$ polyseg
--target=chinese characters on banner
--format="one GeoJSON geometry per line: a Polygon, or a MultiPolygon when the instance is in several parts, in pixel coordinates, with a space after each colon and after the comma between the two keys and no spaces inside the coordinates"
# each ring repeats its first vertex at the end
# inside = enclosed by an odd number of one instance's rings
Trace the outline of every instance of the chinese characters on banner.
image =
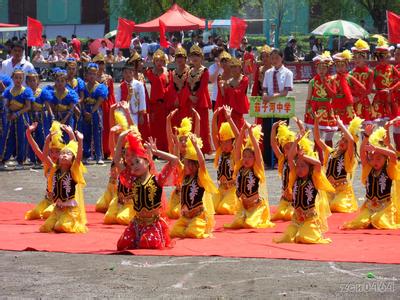
{"type": "Polygon", "coordinates": [[[292,96],[275,98],[276,99],[266,102],[263,101],[261,96],[249,96],[250,104],[250,117],[267,118],[290,118],[295,116],[295,97],[292,96]]]}

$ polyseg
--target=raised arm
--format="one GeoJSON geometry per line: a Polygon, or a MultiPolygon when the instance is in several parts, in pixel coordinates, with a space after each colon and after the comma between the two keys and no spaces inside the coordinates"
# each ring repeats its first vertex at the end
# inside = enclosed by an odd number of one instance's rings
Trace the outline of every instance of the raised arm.
{"type": "Polygon", "coordinates": [[[240,132],[238,139],[235,143],[234,153],[234,157],[235,161],[240,161],[241,157],[242,151],[243,142],[245,137],[246,131],[248,128],[248,123],[245,122],[240,132]]]}
{"type": "Polygon", "coordinates": [[[166,119],[166,130],[168,145],[168,149],[169,153],[174,153],[175,145],[173,137],[174,134],[173,133],[171,121],[178,109],[176,109],[169,113],[166,119]]]}
{"type": "MultiPolygon", "coordinates": [[[[255,160],[255,164],[260,167],[264,167],[264,165],[261,151],[259,145],[259,144],[253,133],[252,129],[258,125],[252,124],[249,131],[249,136],[254,148],[255,160]]],[[[250,124],[246,125],[249,126],[249,125],[250,124]]]]}
{"type": "Polygon", "coordinates": [[[121,163],[122,154],[122,150],[125,140],[126,136],[132,131],[129,129],[120,134],[118,138],[117,143],[115,150],[115,154],[113,160],[114,163],[119,170],[122,171],[125,169],[125,165],[121,163]]]}
{"type": "Polygon", "coordinates": [[[151,151],[151,153],[161,159],[166,160],[172,164],[173,165],[175,165],[179,163],[179,158],[176,156],[172,154],[162,151],[158,150],[156,144],[156,140],[151,137],[149,137],[148,141],[144,143],[144,146],[151,151]]]}
{"type": "Polygon", "coordinates": [[[54,132],[50,132],[47,136],[45,140],[45,142],[43,150],[43,158],[42,162],[45,166],[50,167],[54,164],[53,163],[48,154],[49,152],[49,146],[53,136],[56,133],[54,132]]]}
{"type": "Polygon", "coordinates": [[[317,111],[314,115],[314,129],[313,127],[314,140],[318,147],[319,147],[325,152],[328,148],[328,146],[326,144],[320,137],[319,122],[322,117],[323,113],[324,112],[319,113],[317,111]]]}
{"type": "Polygon", "coordinates": [[[278,142],[276,136],[277,130],[280,125],[286,123],[282,121],[278,121],[273,124],[271,131],[271,146],[274,153],[277,158],[281,157],[283,154],[278,145],[278,142]]]}
{"type": "Polygon", "coordinates": [[[32,136],[32,132],[36,130],[38,124],[39,123],[35,122],[26,129],[26,134],[27,140],[32,149],[37,157],[43,162],[44,158],[43,157],[43,153],[32,136]]]}
{"type": "Polygon", "coordinates": [[[134,122],[131,115],[129,106],[129,102],[125,101],[121,101],[120,103],[120,107],[121,107],[128,122],[129,127],[130,126],[137,125],[139,124],[134,124],[134,122]]]}
{"type": "Polygon", "coordinates": [[[307,163],[312,165],[315,171],[320,172],[321,170],[321,162],[319,160],[309,156],[305,155],[301,152],[299,154],[299,158],[301,158],[307,163]]]}
{"type": "Polygon", "coordinates": [[[68,125],[63,124],[63,125],[60,126],[61,129],[66,132],[68,136],[70,141],[72,140],[76,140],[76,137],[71,127],[68,125]]]}
{"type": "Polygon", "coordinates": [[[304,122],[298,118],[297,117],[293,117],[293,119],[298,127],[299,128],[299,132],[303,134],[305,134],[306,131],[304,126],[304,122]]]}
{"type": "Polygon", "coordinates": [[[353,137],[349,131],[343,123],[339,116],[336,116],[337,125],[343,134],[345,139],[348,141],[347,152],[351,154],[351,156],[354,152],[354,144],[355,142],[353,137]]]}
{"type": "Polygon", "coordinates": [[[77,155],[75,159],[75,160],[77,164],[80,164],[82,160],[83,146],[83,134],[81,132],[77,131],[75,131],[75,134],[78,145],[77,155]]]}
{"type": "Polygon", "coordinates": [[[206,171],[206,166],[204,156],[197,142],[197,138],[195,135],[191,134],[189,137],[196,151],[197,156],[200,170],[202,171],[206,171]]]}
{"type": "Polygon", "coordinates": [[[232,115],[232,108],[230,106],[224,105],[223,107],[225,116],[234,134],[236,140],[239,135],[239,131],[234,122],[231,115],[232,115]]]}
{"type": "Polygon", "coordinates": [[[220,147],[219,134],[217,120],[217,118],[222,108],[223,107],[218,107],[214,112],[212,119],[212,135],[213,143],[215,147],[215,149],[218,149],[220,147]]]}
{"type": "Polygon", "coordinates": [[[360,148],[360,158],[362,165],[366,165],[369,164],[368,156],[367,151],[367,146],[369,143],[369,136],[373,133],[374,125],[370,124],[367,124],[364,131],[364,138],[362,141],[360,148]]]}
{"type": "Polygon", "coordinates": [[[194,118],[194,133],[196,136],[200,136],[200,121],[201,121],[199,113],[192,107],[192,110],[194,118]]]}

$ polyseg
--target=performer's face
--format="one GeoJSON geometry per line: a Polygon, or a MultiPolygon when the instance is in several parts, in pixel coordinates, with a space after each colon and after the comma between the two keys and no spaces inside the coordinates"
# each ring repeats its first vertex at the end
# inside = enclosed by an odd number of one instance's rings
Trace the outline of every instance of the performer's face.
{"type": "Polygon", "coordinates": [[[57,90],[61,90],[65,88],[66,84],[66,78],[63,76],[58,76],[55,80],[55,87],[57,90]]]}
{"type": "Polygon", "coordinates": [[[264,51],[261,55],[261,60],[263,65],[269,65],[271,63],[270,54],[265,52],[264,51]]]}
{"type": "Polygon", "coordinates": [[[323,63],[319,63],[317,66],[317,71],[318,75],[323,76],[327,75],[328,71],[328,67],[327,65],[323,63]]]}
{"type": "Polygon", "coordinates": [[[283,58],[278,54],[277,53],[273,53],[271,56],[271,62],[274,67],[279,67],[281,66],[283,62],[283,58]]]}
{"type": "Polygon", "coordinates": [[[193,65],[196,66],[200,66],[202,61],[202,58],[200,56],[196,55],[191,55],[190,59],[193,65]]]}
{"type": "Polygon", "coordinates": [[[229,153],[233,151],[233,141],[235,140],[231,139],[228,139],[230,140],[221,141],[220,143],[222,152],[229,153]]]}
{"type": "Polygon", "coordinates": [[[189,160],[190,159],[185,159],[184,162],[184,174],[187,175],[191,176],[195,175],[198,171],[199,166],[197,161],[189,160]]]}
{"type": "Polygon", "coordinates": [[[371,158],[370,162],[373,168],[378,171],[382,169],[384,166],[386,162],[387,157],[383,155],[378,153],[373,153],[371,157],[371,158]]]}
{"type": "Polygon", "coordinates": [[[67,69],[68,75],[70,77],[74,77],[76,75],[77,71],[77,67],[74,65],[69,65],[67,69]]]}
{"type": "Polygon", "coordinates": [[[250,149],[244,149],[242,155],[242,162],[244,167],[247,168],[252,168],[254,165],[255,160],[254,151],[250,149]]]}
{"type": "Polygon", "coordinates": [[[60,166],[63,167],[71,167],[74,159],[74,157],[73,153],[69,150],[62,150],[60,153],[58,161],[60,166]]]}
{"type": "Polygon", "coordinates": [[[23,53],[23,48],[19,47],[14,47],[11,51],[11,55],[16,61],[20,61],[22,59],[23,53]]]}
{"type": "Polygon", "coordinates": [[[54,148],[50,148],[49,151],[49,156],[53,163],[56,163],[58,161],[60,154],[60,149],[54,148]]]}
{"type": "Polygon", "coordinates": [[[376,55],[377,59],[380,63],[387,64],[390,57],[389,53],[383,52],[381,53],[377,53],[376,55]]]}
{"type": "Polygon", "coordinates": [[[182,67],[185,66],[186,62],[186,58],[183,56],[176,56],[175,61],[177,65],[182,67]]]}
{"type": "Polygon", "coordinates": [[[335,63],[336,72],[338,73],[346,73],[348,71],[347,68],[347,63],[343,61],[338,61],[336,62],[335,63]]]}
{"type": "Polygon", "coordinates": [[[224,72],[230,72],[230,68],[231,70],[229,63],[230,62],[226,59],[222,59],[220,62],[221,67],[223,68],[224,72]]]}
{"type": "Polygon", "coordinates": [[[181,155],[184,155],[186,152],[186,145],[188,137],[186,136],[181,136],[179,139],[179,150],[181,155]]]}
{"type": "Polygon", "coordinates": [[[133,70],[128,68],[126,69],[124,69],[123,74],[124,80],[129,82],[132,81],[134,76],[133,75],[133,70]]]}
{"type": "Polygon", "coordinates": [[[237,77],[240,76],[241,72],[241,67],[239,66],[231,66],[231,73],[233,77],[237,77]]]}
{"type": "Polygon", "coordinates": [[[296,173],[297,177],[302,178],[303,178],[307,177],[310,171],[310,167],[308,163],[301,158],[299,158],[296,163],[296,173]]]}
{"type": "Polygon", "coordinates": [[[89,70],[91,71],[88,71],[86,77],[89,82],[94,82],[96,79],[97,75],[97,71],[93,70],[89,70]]]}
{"type": "Polygon", "coordinates": [[[39,84],[39,81],[37,76],[27,76],[26,81],[27,85],[33,90],[35,91],[37,88],[39,84]]]}
{"type": "Polygon", "coordinates": [[[131,174],[136,177],[139,177],[145,175],[149,170],[149,163],[146,159],[139,157],[135,154],[128,150],[126,154],[126,158],[125,159],[127,163],[131,170],[131,174]]]}
{"type": "Polygon", "coordinates": [[[154,66],[155,64],[156,68],[162,68],[165,64],[164,60],[162,59],[155,59],[154,62],[154,66]]]}
{"type": "Polygon", "coordinates": [[[291,148],[293,143],[291,142],[286,143],[283,147],[283,150],[285,157],[288,157],[288,154],[291,148]]]}
{"type": "Polygon", "coordinates": [[[346,151],[348,147],[348,140],[343,137],[338,141],[338,149],[342,152],[346,151]]]}
{"type": "Polygon", "coordinates": [[[17,72],[12,75],[12,79],[13,79],[14,86],[21,86],[23,82],[24,78],[24,73],[21,72],[17,72]]]}

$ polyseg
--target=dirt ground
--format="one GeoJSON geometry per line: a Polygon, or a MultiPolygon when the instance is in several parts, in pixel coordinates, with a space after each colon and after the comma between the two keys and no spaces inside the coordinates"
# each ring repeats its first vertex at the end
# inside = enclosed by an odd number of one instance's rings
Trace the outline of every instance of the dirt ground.
{"type": "MultiPolygon", "coordinates": [[[[205,257],[166,257],[114,255],[85,255],[37,252],[18,252],[0,251],[0,298],[115,298],[186,298],[190,299],[213,298],[221,299],[228,298],[297,298],[308,299],[313,298],[374,299],[381,297],[386,299],[399,298],[400,284],[400,269],[399,265],[322,262],[285,260],[205,257]]],[[[43,193],[45,185],[41,170],[31,170],[28,165],[25,170],[0,172],[0,201],[36,202],[43,193]]],[[[109,163],[104,166],[89,165],[86,179],[85,198],[87,203],[94,203],[104,190],[107,182],[109,163]]],[[[271,205],[276,205],[280,195],[280,182],[276,170],[266,172],[269,200],[271,205]]],[[[302,117],[307,86],[303,84],[296,84],[294,93],[298,102],[296,114],[302,117]]],[[[356,196],[362,201],[363,191],[359,178],[360,170],[358,169],[354,183],[356,196]]],[[[207,162],[212,177],[216,178],[216,173],[212,166],[211,156],[207,162]]],[[[167,194],[171,193],[172,188],[166,188],[167,194]]],[[[157,162],[157,167],[161,166],[162,162],[157,162]]]]}

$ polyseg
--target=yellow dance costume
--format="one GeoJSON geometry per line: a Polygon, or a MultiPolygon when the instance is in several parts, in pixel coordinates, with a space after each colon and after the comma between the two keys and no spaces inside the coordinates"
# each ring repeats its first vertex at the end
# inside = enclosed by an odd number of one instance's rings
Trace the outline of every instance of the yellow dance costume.
{"type": "Polygon", "coordinates": [[[108,184],[106,189],[102,196],[97,200],[95,208],[96,212],[106,213],[113,198],[117,196],[117,177],[118,177],[117,173],[117,169],[114,163],[112,163],[110,169],[110,175],[108,184]]]}
{"type": "MultiPolygon", "coordinates": [[[[83,188],[86,184],[83,175],[86,171],[86,170],[82,163],[78,163],[74,161],[69,171],[63,173],[57,165],[52,166],[48,179],[48,187],[52,187],[50,194],[55,206],[53,211],[42,226],[40,228],[40,232],[50,232],[81,233],[87,232],[86,222],[87,224],[84,201],[83,188]]],[[[71,140],[64,149],[70,150],[76,158],[77,150],[77,142],[71,140]]]]}
{"type": "MultiPolygon", "coordinates": [[[[217,193],[217,189],[211,179],[206,169],[204,172],[200,168],[198,172],[195,176],[184,176],[182,183],[180,203],[181,207],[181,217],[177,220],[172,229],[170,234],[171,238],[206,238],[210,237],[215,223],[214,218],[214,210],[212,198],[213,194],[217,193]]],[[[198,161],[197,155],[192,142],[188,138],[186,145],[186,150],[185,159],[198,161]]]]}
{"type": "Polygon", "coordinates": [[[111,201],[107,211],[104,217],[104,224],[113,224],[128,225],[135,215],[133,204],[133,187],[128,187],[121,183],[121,180],[118,180],[117,189],[116,195],[114,197],[111,201]]]}
{"type": "MultiPolygon", "coordinates": [[[[282,182],[282,192],[280,200],[275,213],[271,216],[271,221],[283,220],[284,221],[291,221],[294,210],[292,204],[292,196],[288,188],[289,174],[289,167],[288,162],[283,152],[278,158],[278,174],[280,175],[282,182]]],[[[278,143],[282,149],[285,145],[294,141],[295,137],[295,133],[288,128],[290,127],[285,124],[283,124],[278,127],[276,136],[278,143]]]]}
{"type": "MultiPolygon", "coordinates": [[[[385,229],[400,229],[400,164],[398,160],[396,163],[386,163],[384,167],[378,171],[374,169],[368,164],[362,167],[362,182],[366,187],[366,199],[361,207],[360,211],[354,220],[347,222],[343,225],[343,229],[364,229],[368,228],[385,229]]],[[[376,137],[379,141],[379,135],[382,133],[381,140],[386,132],[382,127],[383,130],[377,130],[369,137],[369,142],[378,146],[382,146],[373,142],[376,137]]]]}
{"type": "MultiPolygon", "coordinates": [[[[240,204],[236,195],[236,186],[234,178],[233,180],[234,165],[234,161],[233,152],[229,153],[222,152],[221,147],[219,147],[216,152],[214,164],[217,168],[217,177],[219,186],[218,189],[218,193],[214,194],[213,198],[215,213],[223,215],[232,215],[236,213],[240,204]]],[[[221,124],[219,132],[219,137],[221,141],[226,141],[235,138],[234,134],[228,122],[225,122],[221,124]]]]}
{"type": "MultiPolygon", "coordinates": [[[[316,244],[326,244],[332,241],[328,238],[324,238],[323,234],[328,230],[328,226],[327,219],[331,213],[330,212],[329,204],[327,199],[326,192],[332,192],[335,190],[322,172],[310,171],[312,174],[305,178],[297,178],[295,170],[290,170],[289,181],[288,187],[291,191],[294,210],[291,223],[280,238],[274,240],[274,242],[281,243],[293,243],[316,244]]],[[[309,151],[307,155],[317,157],[317,154],[312,155],[309,151]]],[[[307,149],[313,149],[311,147],[307,149]]],[[[307,139],[310,143],[312,142],[307,139]]]]}
{"type": "MultiPolygon", "coordinates": [[[[25,217],[26,220],[43,219],[47,219],[53,211],[55,205],[52,200],[50,194],[50,189],[51,188],[47,187],[46,192],[43,198],[33,209],[26,212],[25,217]]],[[[53,121],[49,132],[56,133],[52,137],[51,141],[49,145],[49,149],[56,149],[60,150],[66,146],[62,142],[62,132],[60,127],[60,123],[56,121],[53,121]]],[[[45,165],[44,168],[44,176],[48,182],[48,177],[50,173],[50,168],[45,165]]]]}
{"type": "MultiPolygon", "coordinates": [[[[270,212],[268,200],[269,199],[261,197],[260,192],[259,194],[261,184],[265,183],[264,167],[262,162],[262,166],[248,169],[242,166],[242,162],[241,159],[235,167],[234,178],[236,178],[236,194],[239,200],[239,204],[238,211],[235,215],[233,222],[229,224],[225,224],[224,227],[232,229],[249,228],[271,228],[276,225],[270,221],[270,212]]],[[[258,141],[261,137],[261,126],[258,126],[253,129],[254,135],[258,141]]],[[[254,146],[252,144],[250,139],[248,138],[246,142],[245,149],[248,148],[254,150],[254,146]]]]}

